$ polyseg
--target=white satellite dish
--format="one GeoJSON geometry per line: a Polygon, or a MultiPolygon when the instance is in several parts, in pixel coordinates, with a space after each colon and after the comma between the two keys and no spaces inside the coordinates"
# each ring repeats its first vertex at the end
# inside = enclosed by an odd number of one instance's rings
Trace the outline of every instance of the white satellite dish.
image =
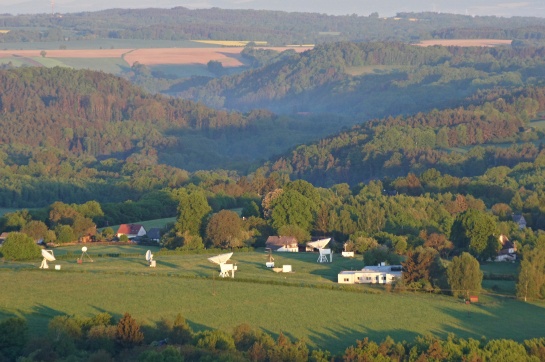
{"type": "Polygon", "coordinates": [[[231,272],[231,277],[234,278],[234,273],[237,269],[237,268],[236,264],[231,263],[227,263],[233,254],[231,251],[231,253],[227,253],[208,258],[209,261],[214,263],[220,265],[220,272],[219,276],[224,277],[229,276],[229,272],[231,272]]]}
{"type": "Polygon", "coordinates": [[[53,252],[52,250],[48,250],[42,249],[41,252],[42,255],[44,259],[43,259],[41,264],[40,269],[48,269],[49,267],[47,263],[47,261],[54,261],[56,260],[53,254],[53,252]]]}
{"type": "Polygon", "coordinates": [[[233,254],[233,252],[229,253],[227,253],[218,255],[213,257],[208,258],[208,260],[216,264],[221,264],[225,263],[230,259],[233,254]]]}
{"type": "Polygon", "coordinates": [[[319,257],[317,261],[317,262],[321,263],[326,262],[332,262],[332,253],[331,249],[319,249],[319,257]],[[329,261],[327,257],[328,255],[330,256],[330,260],[329,261]]]}
{"type": "Polygon", "coordinates": [[[148,260],[150,267],[156,267],[156,262],[157,261],[153,260],[153,253],[152,255],[151,250],[147,250],[145,257],[147,262],[148,260]]]}
{"type": "Polygon", "coordinates": [[[331,238],[327,238],[325,239],[321,239],[313,242],[309,242],[306,244],[310,247],[318,249],[322,249],[330,242],[331,238]]]}

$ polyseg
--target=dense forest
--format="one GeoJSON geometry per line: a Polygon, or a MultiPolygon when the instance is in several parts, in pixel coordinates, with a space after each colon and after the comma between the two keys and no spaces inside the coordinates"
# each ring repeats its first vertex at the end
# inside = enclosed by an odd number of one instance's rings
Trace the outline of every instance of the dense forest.
{"type": "MultiPolygon", "coordinates": [[[[490,48],[478,47],[465,48],[436,46],[424,48],[403,43],[383,42],[370,42],[358,43],[340,42],[320,45],[306,52],[289,56],[257,69],[246,71],[239,74],[212,79],[205,85],[182,88],[174,86],[175,94],[184,98],[202,102],[212,107],[234,109],[245,111],[258,107],[282,113],[292,113],[296,112],[340,114],[359,117],[366,119],[401,114],[411,114],[438,108],[453,107],[480,89],[542,83],[545,47],[511,46],[490,48]]],[[[259,58],[255,51],[242,54],[253,59],[259,58]]]]}
{"type": "Polygon", "coordinates": [[[213,110],[202,105],[181,99],[148,94],[124,80],[104,73],[62,68],[27,68],[0,71],[0,123],[4,131],[0,137],[0,164],[2,168],[2,189],[0,198],[2,206],[28,206],[51,203],[56,200],[71,202],[94,199],[101,201],[120,201],[140,196],[142,192],[169,186],[178,186],[189,178],[187,172],[201,169],[239,167],[246,172],[249,164],[309,139],[318,137],[334,131],[338,125],[319,120],[324,128],[311,132],[312,120],[300,122],[275,115],[267,111],[254,110],[245,114],[213,110]],[[270,133],[275,129],[279,131],[275,136],[270,133]],[[265,145],[266,140],[273,141],[270,145],[265,145]]]}
{"type": "Polygon", "coordinates": [[[381,18],[376,12],[367,17],[354,15],[336,16],[314,13],[292,13],[276,11],[232,10],[219,9],[193,10],[181,7],[170,9],[115,9],[102,11],[67,14],[12,15],[0,14],[0,27],[10,29],[10,33],[0,37],[0,42],[6,43],[23,42],[42,42],[63,41],[68,47],[75,42],[98,39],[125,39],[186,40],[190,39],[267,41],[270,45],[303,44],[313,44],[335,41],[369,41],[384,40],[415,41],[434,38],[484,38],[530,40],[539,40],[545,37],[545,22],[539,18],[518,18],[478,17],[433,13],[400,13],[394,18],[381,18]]]}

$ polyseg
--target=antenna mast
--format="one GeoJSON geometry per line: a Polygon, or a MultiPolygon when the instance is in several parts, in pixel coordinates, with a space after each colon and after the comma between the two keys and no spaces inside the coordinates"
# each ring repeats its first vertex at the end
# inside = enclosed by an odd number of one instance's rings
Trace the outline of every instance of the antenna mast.
{"type": "Polygon", "coordinates": [[[54,0],[51,0],[51,15],[54,16],[54,0]]]}

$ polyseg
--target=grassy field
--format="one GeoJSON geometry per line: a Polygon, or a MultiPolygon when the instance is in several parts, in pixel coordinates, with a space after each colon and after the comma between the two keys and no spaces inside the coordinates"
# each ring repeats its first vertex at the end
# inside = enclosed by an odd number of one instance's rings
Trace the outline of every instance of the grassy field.
{"type": "MultiPolygon", "coordinates": [[[[171,218],[166,218],[150,220],[136,222],[132,224],[139,224],[143,226],[147,230],[151,229],[152,228],[163,228],[166,224],[175,222],[176,221],[176,217],[169,217],[171,218]]],[[[119,228],[120,225],[111,225],[113,226],[108,226],[110,227],[116,232],[119,228]]],[[[99,229],[103,231],[104,228],[99,229]]]]}
{"type": "MultiPolygon", "coordinates": [[[[143,255],[149,247],[134,246],[97,246],[90,244],[88,252],[95,262],[76,263],[76,258],[69,258],[50,263],[51,270],[38,270],[39,260],[29,263],[0,263],[0,282],[3,287],[0,303],[0,318],[16,315],[26,317],[34,334],[44,332],[50,317],[63,314],[91,316],[103,311],[118,317],[128,311],[143,324],[152,326],[163,317],[171,319],[180,312],[195,329],[218,328],[229,331],[239,323],[248,323],[276,336],[282,332],[293,338],[305,338],[312,347],[324,348],[336,353],[342,352],[346,347],[367,336],[374,340],[380,340],[389,335],[398,340],[412,340],[417,334],[432,334],[444,337],[450,332],[463,337],[511,338],[519,341],[543,335],[544,311],[545,305],[519,302],[513,299],[482,295],[478,304],[467,305],[453,297],[412,293],[390,293],[368,286],[352,286],[344,290],[336,282],[337,271],[362,268],[362,260],[335,258],[331,264],[318,264],[316,253],[274,254],[276,266],[288,264],[293,266],[294,273],[275,273],[265,267],[266,254],[262,252],[235,253],[233,258],[238,268],[234,278],[218,278],[219,268],[206,260],[210,255],[164,255],[152,248],[158,267],[149,269],[143,255]],[[135,255],[130,257],[100,257],[113,252],[135,255]],[[61,265],[61,270],[54,270],[53,264],[61,265]]],[[[80,245],[55,249],[55,255],[81,256],[80,245]]]]}
{"type": "Polygon", "coordinates": [[[26,50],[59,49],[66,46],[66,49],[109,49],[132,48],[164,48],[168,47],[195,48],[218,47],[214,44],[209,44],[186,40],[177,41],[159,40],[125,39],[98,39],[96,40],[75,41],[63,42],[65,41],[50,42],[31,42],[1,43],[0,50],[26,50]]]}
{"type": "Polygon", "coordinates": [[[11,213],[16,211],[20,209],[18,208],[0,208],[0,217],[7,213],[11,213]]]}

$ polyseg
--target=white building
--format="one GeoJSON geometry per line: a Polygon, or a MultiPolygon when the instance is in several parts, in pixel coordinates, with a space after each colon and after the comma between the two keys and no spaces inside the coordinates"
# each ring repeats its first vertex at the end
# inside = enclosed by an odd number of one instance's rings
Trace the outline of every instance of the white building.
{"type": "Polygon", "coordinates": [[[378,266],[367,266],[361,270],[351,271],[341,271],[338,275],[338,283],[343,284],[388,284],[402,277],[402,265],[380,265],[378,266]]]}

